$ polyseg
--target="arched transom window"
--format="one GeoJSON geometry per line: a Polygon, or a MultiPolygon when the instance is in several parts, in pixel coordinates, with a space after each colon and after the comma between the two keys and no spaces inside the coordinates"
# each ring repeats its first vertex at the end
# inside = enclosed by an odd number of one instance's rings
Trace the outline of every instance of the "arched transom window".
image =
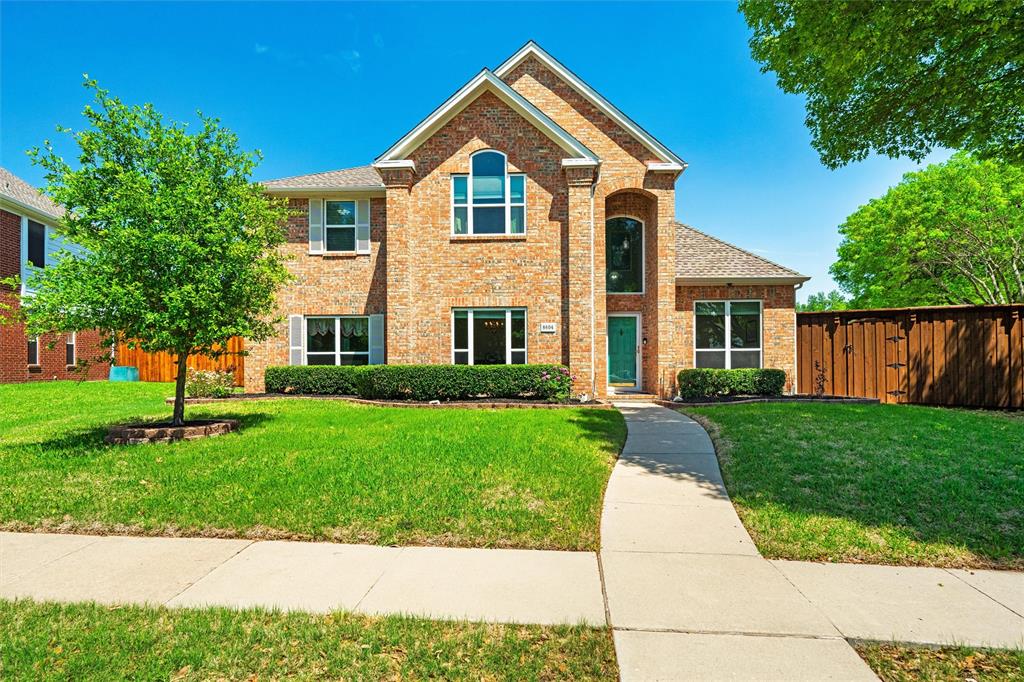
{"type": "Polygon", "coordinates": [[[503,153],[491,150],[484,150],[471,155],[470,174],[453,174],[452,179],[452,233],[456,235],[491,234],[524,234],[526,209],[525,174],[508,174],[506,166],[506,157],[503,153]]]}

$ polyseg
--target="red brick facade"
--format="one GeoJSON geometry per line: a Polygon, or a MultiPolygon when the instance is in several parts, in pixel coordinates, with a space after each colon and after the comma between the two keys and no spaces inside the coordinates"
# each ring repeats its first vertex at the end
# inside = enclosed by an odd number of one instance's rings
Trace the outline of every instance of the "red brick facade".
{"type": "MultiPolygon", "coordinates": [[[[28,363],[28,341],[23,324],[0,323],[0,383],[17,383],[30,381],[84,378],[81,369],[66,365],[66,344],[68,335],[61,334],[47,335],[40,338],[38,345],[38,362],[32,365],[28,363]]],[[[21,274],[21,245],[22,216],[0,209],[0,279],[21,274]]],[[[97,331],[85,331],[75,334],[75,354],[78,359],[96,359],[105,353],[99,345],[100,337],[97,331]]],[[[15,313],[18,306],[18,296],[8,288],[0,286],[0,300],[15,313]]],[[[101,379],[107,377],[108,365],[97,363],[89,366],[84,377],[88,379],[101,379]]]]}
{"type": "MultiPolygon", "coordinates": [[[[280,315],[385,314],[387,363],[452,363],[452,309],[463,307],[526,307],[528,363],[567,363],[576,377],[575,392],[607,396],[607,314],[626,311],[641,315],[642,390],[668,396],[674,391],[677,370],[693,365],[692,307],[686,290],[676,290],[675,185],[680,169],[650,168],[654,153],[537,58],[529,57],[501,77],[504,82],[600,158],[600,168],[562,165],[567,154],[549,136],[492,92],[483,92],[407,154],[412,167],[379,167],[384,188],[369,194],[349,194],[341,190],[310,191],[308,198],[372,198],[370,255],[311,256],[308,243],[308,199],[291,193],[291,204],[298,212],[288,223],[290,266],[297,279],[280,294],[280,315]],[[508,172],[526,174],[527,217],[525,235],[453,236],[451,226],[452,175],[468,173],[472,153],[491,148],[507,155],[508,172]],[[645,281],[641,294],[606,294],[604,220],[614,216],[631,216],[644,223],[645,281]],[[556,333],[541,333],[540,325],[554,323],[556,333]]],[[[761,289],[772,301],[765,304],[765,365],[793,369],[793,286],[761,289]]],[[[280,335],[260,344],[251,344],[246,364],[246,390],[262,391],[265,367],[289,362],[288,328],[282,323],[280,335]]]]}

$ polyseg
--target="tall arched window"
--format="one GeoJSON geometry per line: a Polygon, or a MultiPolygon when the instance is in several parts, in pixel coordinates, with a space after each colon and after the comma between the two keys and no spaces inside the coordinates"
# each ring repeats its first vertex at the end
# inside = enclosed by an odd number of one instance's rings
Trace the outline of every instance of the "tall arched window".
{"type": "Polygon", "coordinates": [[[644,293],[644,265],[643,222],[634,218],[621,216],[610,218],[606,221],[606,288],[608,293],[644,293]]]}
{"type": "Polygon", "coordinates": [[[507,174],[506,155],[490,149],[474,153],[470,159],[470,174],[453,174],[452,179],[452,233],[456,235],[489,234],[525,234],[526,199],[525,194],[525,174],[507,174]]]}

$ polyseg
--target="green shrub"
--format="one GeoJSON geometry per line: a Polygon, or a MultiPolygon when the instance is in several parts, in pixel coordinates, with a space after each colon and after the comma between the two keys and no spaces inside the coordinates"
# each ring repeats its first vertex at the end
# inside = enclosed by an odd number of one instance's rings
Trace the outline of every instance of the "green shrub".
{"type": "Polygon", "coordinates": [[[687,369],[679,372],[678,377],[679,395],[683,398],[689,400],[722,396],[748,395],[763,396],[776,396],[781,395],[785,385],[786,378],[785,371],[778,369],[687,369]]]}
{"type": "Polygon", "coordinates": [[[265,369],[265,384],[267,393],[288,393],[318,395],[356,395],[356,376],[366,368],[361,366],[273,366],[265,369]]]}
{"type": "Polygon", "coordinates": [[[199,370],[192,368],[188,368],[186,374],[185,394],[188,398],[223,398],[229,396],[234,390],[234,373],[230,371],[208,370],[199,370]]]}
{"type": "Polygon", "coordinates": [[[273,392],[331,395],[355,395],[367,399],[386,400],[449,401],[483,397],[496,399],[533,398],[565,403],[570,397],[572,379],[568,369],[559,365],[374,365],[358,367],[312,366],[269,367],[265,374],[266,391],[273,392]]]}

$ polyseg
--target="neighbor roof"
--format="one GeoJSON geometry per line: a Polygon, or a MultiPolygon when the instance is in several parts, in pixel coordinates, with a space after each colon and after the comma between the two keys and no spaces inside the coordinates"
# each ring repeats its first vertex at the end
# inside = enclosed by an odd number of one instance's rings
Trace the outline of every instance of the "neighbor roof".
{"type": "Polygon", "coordinates": [[[629,133],[666,165],[662,170],[684,170],[688,164],[621,111],[574,73],[545,51],[531,39],[521,48],[494,71],[495,75],[502,78],[530,56],[534,57],[556,74],[587,100],[629,133]]]}
{"type": "Polygon", "coordinates": [[[490,91],[519,114],[529,121],[573,158],[596,166],[600,159],[583,144],[489,70],[485,68],[438,107],[415,127],[375,160],[374,164],[384,166],[404,159],[434,133],[486,91],[490,91]]]}
{"type": "Polygon", "coordinates": [[[41,217],[62,220],[64,213],[63,208],[44,195],[37,189],[31,185],[4,168],[0,167],[0,199],[5,200],[16,208],[26,209],[37,214],[41,217]]]}
{"type": "Polygon", "coordinates": [[[265,181],[261,183],[266,189],[278,191],[318,190],[375,191],[384,189],[383,181],[378,171],[370,165],[351,168],[342,169],[265,181]]]}
{"type": "Polygon", "coordinates": [[[689,284],[795,284],[807,281],[809,277],[713,237],[685,224],[676,222],[676,272],[677,282],[689,284]]]}

